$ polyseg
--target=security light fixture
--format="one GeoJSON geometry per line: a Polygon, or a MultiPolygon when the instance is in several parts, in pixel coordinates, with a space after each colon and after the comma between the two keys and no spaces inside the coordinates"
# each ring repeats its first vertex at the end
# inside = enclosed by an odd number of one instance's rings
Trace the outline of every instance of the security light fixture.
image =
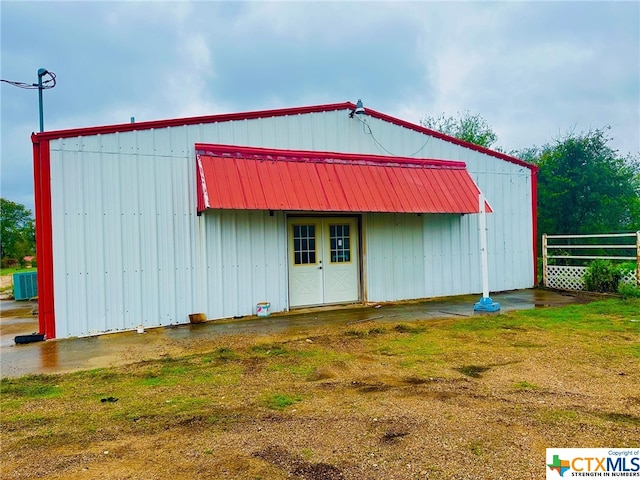
{"type": "Polygon", "coordinates": [[[349,115],[351,119],[352,118],[353,118],[355,113],[356,114],[361,115],[366,113],[361,99],[358,99],[355,109],[351,111],[349,115]]]}

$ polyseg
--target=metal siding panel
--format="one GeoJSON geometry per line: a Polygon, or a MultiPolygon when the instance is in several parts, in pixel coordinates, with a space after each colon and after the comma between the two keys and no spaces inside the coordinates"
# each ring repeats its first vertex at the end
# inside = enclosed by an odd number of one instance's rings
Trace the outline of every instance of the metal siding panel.
{"type": "Polygon", "coordinates": [[[202,214],[201,219],[203,219],[205,233],[204,240],[206,279],[205,311],[209,318],[224,318],[224,296],[223,292],[224,276],[224,272],[222,267],[224,255],[222,244],[222,220],[220,211],[208,210],[202,214]]]}
{"type": "Polygon", "coordinates": [[[263,127],[265,122],[261,121],[249,120],[244,120],[246,128],[246,136],[247,140],[246,143],[247,145],[260,146],[264,144],[263,127]]]}
{"type": "Polygon", "coordinates": [[[144,137],[144,132],[140,131],[141,132],[134,132],[127,134],[117,134],[103,137],[102,142],[102,153],[111,153],[120,154],[135,155],[139,153],[138,138],[139,136],[144,137]]]}
{"type": "Polygon", "coordinates": [[[175,188],[181,188],[176,183],[172,173],[173,158],[165,157],[154,159],[156,167],[156,175],[154,179],[154,195],[156,203],[156,229],[157,241],[156,263],[158,291],[152,297],[157,303],[160,314],[157,320],[159,325],[168,325],[178,323],[184,320],[178,317],[178,302],[175,294],[177,278],[175,273],[179,266],[175,254],[176,245],[168,239],[173,239],[177,226],[176,218],[178,213],[176,209],[172,193],[175,188]]]}
{"type": "Polygon", "coordinates": [[[103,318],[99,326],[104,332],[111,329],[120,330],[124,328],[124,318],[121,313],[124,309],[124,293],[125,287],[123,275],[124,267],[124,260],[122,238],[122,197],[114,186],[119,185],[122,169],[126,169],[126,165],[120,157],[109,157],[103,155],[101,174],[101,181],[105,194],[102,199],[103,222],[102,227],[105,248],[103,252],[105,263],[104,267],[106,304],[103,313],[103,318]]]}
{"type": "MultiPolygon", "coordinates": [[[[90,136],[51,141],[52,214],[53,228],[55,309],[58,337],[64,337],[94,330],[134,328],[140,320],[136,313],[151,320],[157,310],[147,305],[155,301],[160,317],[155,324],[185,322],[187,313],[202,307],[202,296],[207,306],[215,303],[197,283],[202,276],[199,272],[198,222],[195,216],[195,179],[192,148],[194,142],[233,143],[291,149],[314,148],[318,150],[344,152],[381,153],[362,125],[343,111],[291,116],[224,123],[90,136]],[[127,278],[136,266],[145,273],[129,284],[127,278]],[[140,155],[151,159],[132,174],[130,167],[140,160],[140,155]],[[79,177],[92,187],[75,185],[79,177]],[[91,161],[87,156],[91,151],[100,156],[91,161]],[[157,272],[149,270],[156,256],[157,272]],[[130,291],[148,294],[144,299],[130,291]],[[80,215],[76,209],[85,203],[80,215]],[[154,295],[154,284],[160,285],[154,295]],[[138,251],[137,260],[131,249],[138,251]]],[[[377,139],[393,154],[408,156],[424,145],[416,157],[462,160],[495,209],[490,215],[489,250],[491,258],[490,285],[492,290],[531,287],[533,277],[531,199],[531,170],[436,138],[426,139],[425,135],[369,117],[368,122],[377,139]]],[[[476,215],[466,215],[456,224],[445,218],[439,219],[453,231],[440,233],[436,245],[431,245],[428,238],[435,226],[425,227],[423,243],[426,257],[442,255],[442,245],[457,239],[460,256],[447,264],[456,270],[437,294],[480,290],[480,284],[474,278],[479,270],[476,215]]],[[[372,277],[383,278],[393,266],[390,258],[384,258],[386,232],[373,239],[366,231],[369,299],[386,297],[385,286],[372,277]],[[381,260],[380,265],[372,261],[374,257],[381,260]]],[[[285,280],[268,284],[286,283],[286,232],[284,228],[272,232],[265,224],[264,231],[270,230],[269,241],[280,249],[279,257],[271,262],[285,280]]],[[[286,288],[281,286],[266,299],[273,303],[274,294],[285,309],[287,300],[286,288]]],[[[366,230],[380,230],[384,223],[379,215],[371,215],[366,230]]],[[[425,296],[430,296],[430,288],[438,288],[424,271],[425,296]]],[[[210,227],[205,223],[205,242],[210,242],[210,227]]],[[[363,184],[362,201],[369,204],[363,184]]],[[[215,275],[206,273],[207,286],[215,275]]],[[[256,279],[263,274],[256,269],[256,279]]],[[[207,243],[207,259],[211,257],[207,243]]],[[[407,242],[401,248],[411,248],[407,242]]]]}
{"type": "Polygon", "coordinates": [[[80,137],[78,140],[78,151],[85,153],[97,153],[102,151],[102,138],[101,134],[96,136],[90,136],[80,137]]]}
{"type": "Polygon", "coordinates": [[[254,143],[253,146],[259,146],[266,147],[274,144],[278,134],[276,123],[276,117],[268,117],[270,118],[265,118],[260,121],[254,121],[255,123],[259,123],[261,127],[261,134],[260,143],[254,143]]]}
{"type": "Polygon", "coordinates": [[[216,125],[217,133],[217,137],[221,143],[228,144],[234,144],[234,126],[233,122],[223,122],[225,123],[220,123],[216,125]]]}
{"type": "Polygon", "coordinates": [[[167,134],[169,135],[170,147],[169,155],[172,156],[185,158],[193,155],[194,150],[193,149],[194,142],[188,142],[189,135],[188,134],[189,130],[193,131],[198,129],[198,125],[192,127],[182,126],[168,128],[167,134]]]}
{"type": "Polygon", "coordinates": [[[368,298],[369,301],[379,301],[378,299],[383,298],[385,289],[381,279],[385,278],[385,273],[388,269],[389,262],[386,260],[384,245],[385,241],[384,230],[381,225],[382,221],[382,215],[366,214],[365,229],[363,236],[365,240],[366,250],[366,275],[368,298]]]}
{"type": "Polygon", "coordinates": [[[245,309],[247,304],[251,305],[251,296],[253,288],[252,277],[252,271],[253,259],[255,255],[251,248],[251,234],[254,227],[252,223],[252,212],[237,212],[235,219],[236,242],[235,249],[235,267],[237,271],[236,281],[234,295],[236,299],[234,315],[243,315],[242,311],[245,309]]]}
{"type": "MultiPolygon", "coordinates": [[[[153,136],[138,132],[100,136],[100,143],[83,143],[102,152],[92,156],[86,151],[67,154],[63,163],[58,156],[53,180],[52,201],[56,203],[56,255],[62,268],[56,268],[56,311],[61,337],[135,328],[139,324],[150,326],[184,322],[204,295],[197,282],[199,276],[198,226],[195,216],[195,181],[191,155],[182,158],[166,156],[162,150],[171,149],[172,141],[179,145],[187,145],[178,132],[174,132],[174,140],[166,138],[167,131],[155,131],[153,136]],[[145,155],[133,155],[131,151],[143,151],[145,155]]],[[[66,148],[79,142],[64,142],[66,148]]]]}
{"type": "Polygon", "coordinates": [[[149,156],[138,156],[136,163],[139,178],[144,179],[138,187],[138,198],[139,206],[138,221],[140,228],[139,251],[140,265],[141,299],[151,299],[155,301],[141,301],[141,315],[138,324],[153,325],[160,322],[161,315],[156,293],[160,291],[161,286],[158,281],[158,245],[159,241],[158,232],[158,206],[156,194],[158,169],[156,167],[157,160],[149,156]]]}
{"type": "Polygon", "coordinates": [[[293,143],[289,141],[290,136],[289,127],[291,121],[289,117],[275,117],[269,120],[273,123],[274,136],[265,141],[265,145],[277,148],[293,148],[293,143]]]}
{"type": "Polygon", "coordinates": [[[421,217],[410,214],[378,214],[372,213],[366,215],[365,230],[367,283],[368,301],[391,301],[425,297],[424,290],[425,286],[423,270],[424,260],[421,217]]]}
{"type": "Polygon", "coordinates": [[[141,149],[140,154],[158,156],[171,156],[171,137],[170,133],[171,129],[165,127],[165,128],[156,129],[152,130],[152,136],[149,143],[144,144],[141,149]]]}
{"type": "MultiPolygon", "coordinates": [[[[139,219],[139,200],[138,196],[139,186],[141,182],[136,165],[138,158],[133,155],[128,166],[121,165],[120,176],[117,184],[113,185],[119,192],[120,197],[123,201],[120,206],[121,210],[121,217],[120,222],[122,227],[120,241],[122,245],[122,282],[124,289],[123,298],[124,310],[122,314],[122,322],[117,322],[121,329],[131,329],[140,324],[139,320],[142,314],[141,302],[142,294],[142,282],[140,272],[140,237],[141,233],[139,219]]],[[[119,156],[123,159],[124,155],[119,156]]]]}
{"type": "Polygon", "coordinates": [[[286,254],[286,226],[281,212],[272,216],[266,211],[232,211],[210,210],[204,213],[206,234],[207,270],[208,314],[209,318],[224,318],[241,315],[254,315],[255,305],[260,301],[270,301],[274,312],[287,309],[286,254]]]}
{"type": "MultiPolygon", "coordinates": [[[[52,141],[50,147],[51,185],[52,235],[53,265],[54,309],[56,319],[62,319],[61,315],[66,315],[69,306],[65,288],[66,282],[66,252],[64,248],[66,231],[65,224],[64,188],[60,188],[64,182],[64,162],[65,152],[57,150],[61,147],[68,147],[70,142],[52,141]]],[[[61,339],[70,335],[67,323],[56,321],[56,336],[61,339]]]]}
{"type": "Polygon", "coordinates": [[[91,308],[85,311],[85,320],[89,328],[99,331],[104,330],[104,312],[106,308],[105,260],[104,256],[105,242],[103,231],[103,211],[102,206],[105,193],[103,183],[95,180],[101,178],[104,153],[94,155],[90,161],[83,157],[81,162],[84,166],[82,183],[92,186],[83,192],[84,218],[84,239],[86,256],[84,260],[86,267],[85,277],[86,289],[83,293],[92,292],[92,301],[91,308]]]}
{"type": "Polygon", "coordinates": [[[175,288],[177,307],[176,315],[178,323],[183,323],[188,320],[188,314],[193,313],[193,297],[194,279],[198,266],[193,263],[193,253],[197,236],[196,232],[197,224],[195,212],[195,176],[192,171],[192,162],[188,159],[175,159],[172,163],[172,169],[174,181],[174,188],[173,192],[175,217],[174,239],[176,262],[176,290],[175,288]]]}
{"type": "Polygon", "coordinates": [[[238,284],[238,274],[237,261],[238,257],[237,246],[238,244],[236,234],[237,234],[236,219],[238,212],[235,211],[225,212],[224,218],[226,221],[222,230],[222,250],[224,253],[222,260],[223,282],[222,286],[223,290],[223,317],[230,317],[235,315],[239,315],[239,301],[237,288],[238,284]]]}
{"type": "Polygon", "coordinates": [[[474,293],[481,290],[479,247],[477,228],[477,223],[468,221],[477,215],[466,215],[462,217],[455,215],[424,215],[425,272],[426,291],[428,296],[444,296],[474,293]]]}

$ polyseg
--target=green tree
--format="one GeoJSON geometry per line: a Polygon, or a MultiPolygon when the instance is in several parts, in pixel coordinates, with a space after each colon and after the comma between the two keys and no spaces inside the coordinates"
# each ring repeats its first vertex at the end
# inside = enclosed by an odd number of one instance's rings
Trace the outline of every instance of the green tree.
{"type": "Polygon", "coordinates": [[[0,197],[0,258],[4,259],[6,258],[15,259],[21,262],[24,256],[35,253],[35,235],[34,222],[31,211],[27,209],[24,205],[13,202],[0,197]]]}
{"type": "Polygon", "coordinates": [[[519,157],[539,165],[538,188],[538,225],[541,233],[556,234],[604,233],[640,230],[640,159],[632,156],[622,157],[608,144],[611,139],[607,137],[604,129],[596,129],[580,134],[571,133],[551,145],[524,150],[519,157]]]}
{"type": "Polygon", "coordinates": [[[497,142],[497,135],[491,128],[485,119],[478,114],[472,115],[470,111],[466,111],[455,117],[451,116],[447,117],[444,113],[438,117],[425,116],[419,123],[423,126],[474,144],[489,148],[497,142]]]}

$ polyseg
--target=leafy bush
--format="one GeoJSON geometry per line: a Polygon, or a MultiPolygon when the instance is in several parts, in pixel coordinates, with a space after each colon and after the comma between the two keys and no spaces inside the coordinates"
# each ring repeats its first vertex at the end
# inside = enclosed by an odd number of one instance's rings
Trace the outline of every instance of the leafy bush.
{"type": "Polygon", "coordinates": [[[627,261],[619,264],[619,266],[621,270],[628,271],[635,271],[637,267],[637,266],[636,262],[632,261],[627,261]]]}
{"type": "Polygon", "coordinates": [[[626,299],[633,298],[640,298],[640,286],[633,285],[628,283],[621,282],[619,287],[618,292],[622,297],[626,299]]]}
{"type": "Polygon", "coordinates": [[[3,268],[15,268],[19,266],[19,262],[17,259],[8,257],[3,257],[0,262],[0,267],[3,268]]]}
{"type": "Polygon", "coordinates": [[[610,261],[597,259],[590,264],[584,276],[586,290],[598,292],[609,292],[614,293],[618,292],[618,287],[622,274],[619,266],[617,266],[610,261]]]}

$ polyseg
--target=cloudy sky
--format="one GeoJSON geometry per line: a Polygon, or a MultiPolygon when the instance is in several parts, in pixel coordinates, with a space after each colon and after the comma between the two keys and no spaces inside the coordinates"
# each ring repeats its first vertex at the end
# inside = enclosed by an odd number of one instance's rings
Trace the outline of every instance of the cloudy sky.
{"type": "MultiPolygon", "coordinates": [[[[366,106],[417,124],[423,116],[456,115],[467,110],[482,115],[498,134],[497,144],[508,151],[550,142],[568,132],[610,126],[611,145],[625,155],[640,153],[640,2],[541,2],[416,2],[234,2],[130,2],[36,2],[3,0],[1,4],[1,79],[34,83],[41,66],[57,74],[57,87],[44,92],[45,130],[128,122],[132,115],[137,121],[362,100],[366,106]]],[[[25,90],[1,83],[1,196],[34,207],[30,133],[38,130],[38,90],[25,90]]]]}

